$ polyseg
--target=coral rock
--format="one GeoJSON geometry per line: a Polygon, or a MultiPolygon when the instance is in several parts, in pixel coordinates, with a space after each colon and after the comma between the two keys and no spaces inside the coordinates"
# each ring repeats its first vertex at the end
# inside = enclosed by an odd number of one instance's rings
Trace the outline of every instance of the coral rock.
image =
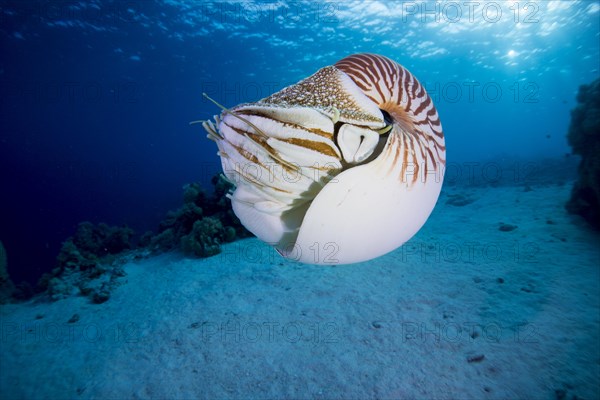
{"type": "Polygon", "coordinates": [[[87,296],[95,303],[100,303],[108,300],[112,286],[104,284],[124,275],[122,267],[114,264],[113,256],[133,247],[130,241],[134,231],[125,226],[119,227],[112,227],[102,223],[95,225],[89,222],[83,222],[78,225],[75,235],[65,241],[57,258],[57,267],[49,274],[45,274],[38,283],[39,288],[45,289],[51,300],[58,300],[76,294],[87,296]]]}
{"type": "Polygon", "coordinates": [[[7,267],[7,256],[6,251],[1,241],[0,242],[0,305],[9,301],[14,291],[15,287],[8,274],[7,267]]]}
{"type": "Polygon", "coordinates": [[[569,212],[580,215],[594,227],[600,230],[600,78],[589,85],[582,85],[577,96],[578,105],[571,111],[571,122],[568,134],[568,139],[574,153],[582,156],[578,171],[579,177],[572,190],[571,197],[566,206],[569,212]]]}
{"type": "Polygon", "coordinates": [[[238,238],[250,236],[249,232],[243,227],[231,209],[230,200],[226,197],[233,185],[215,175],[212,180],[214,187],[214,194],[208,197],[198,182],[183,186],[183,205],[177,210],[168,212],[164,220],[160,222],[158,233],[154,236],[150,233],[145,233],[140,240],[140,246],[145,246],[153,250],[165,251],[179,249],[189,255],[200,257],[208,257],[219,253],[221,243],[230,242],[238,238]]]}
{"type": "Polygon", "coordinates": [[[181,242],[182,250],[187,254],[192,254],[199,257],[207,257],[220,253],[220,244],[224,242],[226,237],[226,232],[222,224],[218,219],[211,217],[207,217],[197,221],[193,224],[193,230],[187,235],[181,238],[181,242]]]}

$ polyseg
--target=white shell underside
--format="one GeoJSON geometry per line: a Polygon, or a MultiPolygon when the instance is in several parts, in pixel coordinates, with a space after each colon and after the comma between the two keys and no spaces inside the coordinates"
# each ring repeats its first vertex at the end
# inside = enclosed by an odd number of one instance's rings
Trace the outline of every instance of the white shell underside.
{"type": "Polygon", "coordinates": [[[367,164],[344,171],[336,177],[337,182],[328,184],[317,196],[306,214],[295,245],[289,256],[302,262],[321,264],[346,264],[364,261],[383,255],[399,247],[413,236],[423,225],[435,206],[442,184],[442,177],[438,175],[438,181],[418,182],[411,186],[392,175],[384,176],[377,173],[376,164],[367,164]]]}
{"type": "MultiPolygon", "coordinates": [[[[388,104],[381,100],[374,100],[372,93],[361,91],[345,73],[334,67],[326,67],[307,79],[256,103],[246,104],[224,112],[215,124],[208,122],[204,124],[211,138],[217,142],[225,175],[237,185],[231,197],[233,210],[245,227],[262,240],[272,245],[284,256],[304,263],[325,264],[346,264],[369,260],[394,250],[411,238],[424,224],[434,207],[442,186],[445,148],[437,113],[429,100],[421,104],[415,94],[411,107],[423,115],[402,117],[387,128],[383,114],[375,103],[388,104]]],[[[360,83],[361,74],[352,77],[360,83]]]]}

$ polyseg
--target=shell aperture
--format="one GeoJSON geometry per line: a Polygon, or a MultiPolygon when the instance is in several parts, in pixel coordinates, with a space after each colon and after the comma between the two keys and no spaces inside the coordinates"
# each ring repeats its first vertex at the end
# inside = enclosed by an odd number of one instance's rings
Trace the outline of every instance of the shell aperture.
{"type": "Polygon", "coordinates": [[[233,210],[244,226],[260,239],[272,245],[285,257],[307,263],[322,264],[345,264],[369,260],[394,250],[412,237],[426,221],[434,207],[442,186],[445,163],[445,144],[438,113],[424,88],[409,71],[388,58],[372,54],[355,54],[321,69],[307,78],[257,102],[238,105],[203,123],[209,138],[217,143],[225,176],[236,185],[231,197],[233,210]]]}

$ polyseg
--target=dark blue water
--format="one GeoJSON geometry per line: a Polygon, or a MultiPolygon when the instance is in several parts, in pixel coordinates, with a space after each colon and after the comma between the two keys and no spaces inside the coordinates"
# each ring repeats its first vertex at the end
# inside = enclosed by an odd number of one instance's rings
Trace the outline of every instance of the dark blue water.
{"type": "Polygon", "coordinates": [[[257,100],[355,52],[382,53],[407,67],[429,90],[441,116],[448,148],[448,163],[459,167],[499,157],[515,157],[523,161],[562,156],[570,151],[565,137],[578,86],[598,78],[600,5],[597,1],[489,2],[473,9],[461,3],[419,2],[254,2],[102,1],[0,1],[0,180],[1,186],[0,237],[7,250],[9,271],[14,281],[34,281],[44,272],[50,270],[63,240],[72,234],[80,220],[130,225],[139,233],[155,228],[167,210],[179,206],[183,184],[197,180],[210,189],[209,178],[221,168],[215,148],[199,125],[189,125],[190,121],[209,118],[220,110],[201,96],[203,91],[226,106],[257,100]]]}

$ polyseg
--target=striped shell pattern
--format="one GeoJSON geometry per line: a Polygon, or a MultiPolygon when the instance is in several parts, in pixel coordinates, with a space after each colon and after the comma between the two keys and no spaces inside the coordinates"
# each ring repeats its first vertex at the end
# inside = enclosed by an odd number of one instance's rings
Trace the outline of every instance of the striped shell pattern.
{"type": "Polygon", "coordinates": [[[262,240],[274,246],[285,257],[313,264],[346,264],[372,259],[398,248],[419,230],[433,210],[442,186],[445,161],[445,142],[438,113],[425,89],[408,70],[386,57],[372,54],[355,54],[322,69],[305,79],[255,103],[245,103],[224,111],[212,121],[203,122],[209,137],[217,143],[225,176],[236,185],[231,197],[233,210],[245,227],[262,240]]]}

